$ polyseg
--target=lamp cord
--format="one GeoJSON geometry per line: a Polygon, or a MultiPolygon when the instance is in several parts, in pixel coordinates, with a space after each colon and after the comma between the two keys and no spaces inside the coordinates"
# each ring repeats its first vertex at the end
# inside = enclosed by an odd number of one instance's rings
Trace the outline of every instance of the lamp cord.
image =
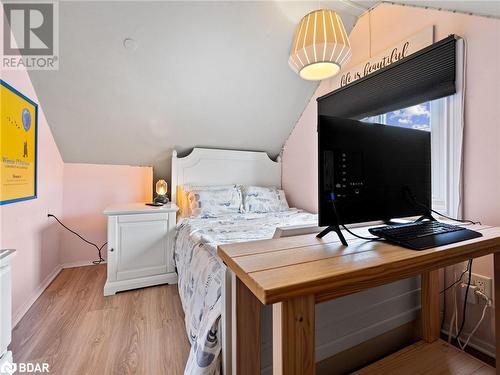
{"type": "Polygon", "coordinates": [[[90,245],[94,246],[97,249],[98,259],[91,262],[96,265],[97,265],[105,261],[102,257],[102,249],[107,245],[107,241],[100,246],[86,239],[75,231],[69,228],[64,224],[54,215],[50,213],[46,216],[54,218],[60,225],[70,232],[75,235],[83,241],[90,245]]]}

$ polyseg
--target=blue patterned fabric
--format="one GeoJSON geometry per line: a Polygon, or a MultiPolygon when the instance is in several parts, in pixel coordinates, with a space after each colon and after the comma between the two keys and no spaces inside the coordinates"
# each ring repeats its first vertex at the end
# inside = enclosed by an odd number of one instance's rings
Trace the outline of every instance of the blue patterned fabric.
{"type": "Polygon", "coordinates": [[[242,199],[240,187],[234,186],[229,188],[213,189],[193,189],[188,194],[190,216],[207,218],[208,217],[217,217],[221,215],[239,213],[242,208],[242,199]]]}
{"type": "Polygon", "coordinates": [[[262,213],[270,212],[285,211],[289,209],[289,207],[285,197],[284,191],[273,187],[245,186],[242,189],[243,206],[245,212],[262,213]]]}
{"type": "Polygon", "coordinates": [[[217,246],[221,244],[250,241],[271,238],[276,228],[290,225],[309,224],[317,224],[317,216],[295,209],[291,209],[283,212],[235,214],[222,216],[215,218],[192,218],[182,219],[178,224],[174,255],[178,274],[178,283],[179,293],[185,314],[186,329],[191,345],[191,350],[185,369],[185,375],[206,375],[219,374],[221,366],[221,327],[220,323],[222,307],[221,297],[224,265],[216,253],[217,246]]]}

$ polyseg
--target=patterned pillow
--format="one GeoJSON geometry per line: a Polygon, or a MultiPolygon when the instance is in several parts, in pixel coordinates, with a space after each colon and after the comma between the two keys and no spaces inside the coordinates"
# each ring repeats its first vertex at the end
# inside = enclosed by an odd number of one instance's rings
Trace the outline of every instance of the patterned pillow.
{"type": "Polygon", "coordinates": [[[190,206],[190,202],[188,197],[190,191],[209,190],[216,190],[233,189],[238,187],[234,184],[220,185],[205,185],[187,184],[177,186],[177,205],[179,208],[179,216],[184,218],[185,217],[191,217],[190,206]]]}
{"type": "Polygon", "coordinates": [[[242,188],[243,200],[243,207],[246,212],[261,213],[283,211],[289,210],[289,206],[285,196],[284,191],[273,187],[246,186],[242,188]]]}
{"type": "Polygon", "coordinates": [[[218,189],[213,188],[207,189],[200,189],[192,188],[188,194],[188,200],[189,204],[190,216],[195,217],[217,217],[226,214],[232,214],[241,212],[242,202],[241,190],[236,186],[231,186],[218,189]]]}

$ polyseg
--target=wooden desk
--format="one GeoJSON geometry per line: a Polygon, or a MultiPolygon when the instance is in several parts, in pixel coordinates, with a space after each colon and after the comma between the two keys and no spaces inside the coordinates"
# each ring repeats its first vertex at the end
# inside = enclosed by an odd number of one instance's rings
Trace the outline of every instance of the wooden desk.
{"type": "MultiPolygon", "coordinates": [[[[314,374],[315,370],[314,352],[315,335],[315,304],[412,276],[421,275],[421,306],[422,339],[427,342],[435,342],[440,336],[438,269],[469,259],[494,253],[495,302],[500,300],[500,228],[476,225],[467,227],[482,232],[484,237],[422,251],[410,250],[383,242],[369,242],[348,236],[349,247],[343,247],[333,233],[320,240],[313,235],[307,235],[218,246],[218,254],[237,277],[236,286],[236,369],[238,375],[260,374],[260,304],[273,304],[273,374],[299,375],[314,374]]],[[[500,324],[496,324],[497,358],[500,358],[500,324]]],[[[495,308],[495,319],[500,317],[500,309],[495,308]]]]}

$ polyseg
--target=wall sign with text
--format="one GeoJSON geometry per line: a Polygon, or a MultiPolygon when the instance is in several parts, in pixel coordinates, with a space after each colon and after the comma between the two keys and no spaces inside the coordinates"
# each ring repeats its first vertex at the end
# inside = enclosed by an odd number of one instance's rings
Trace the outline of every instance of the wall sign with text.
{"type": "Polygon", "coordinates": [[[392,64],[430,45],[434,42],[434,33],[433,26],[431,26],[399,42],[395,45],[370,58],[366,61],[351,68],[344,70],[336,77],[332,81],[332,85],[331,89],[334,90],[343,87],[376,71],[392,64]]]}
{"type": "Polygon", "coordinates": [[[6,204],[36,198],[37,194],[37,120],[38,108],[37,104],[1,79],[0,82],[1,111],[0,118],[0,204],[6,204]]]}

